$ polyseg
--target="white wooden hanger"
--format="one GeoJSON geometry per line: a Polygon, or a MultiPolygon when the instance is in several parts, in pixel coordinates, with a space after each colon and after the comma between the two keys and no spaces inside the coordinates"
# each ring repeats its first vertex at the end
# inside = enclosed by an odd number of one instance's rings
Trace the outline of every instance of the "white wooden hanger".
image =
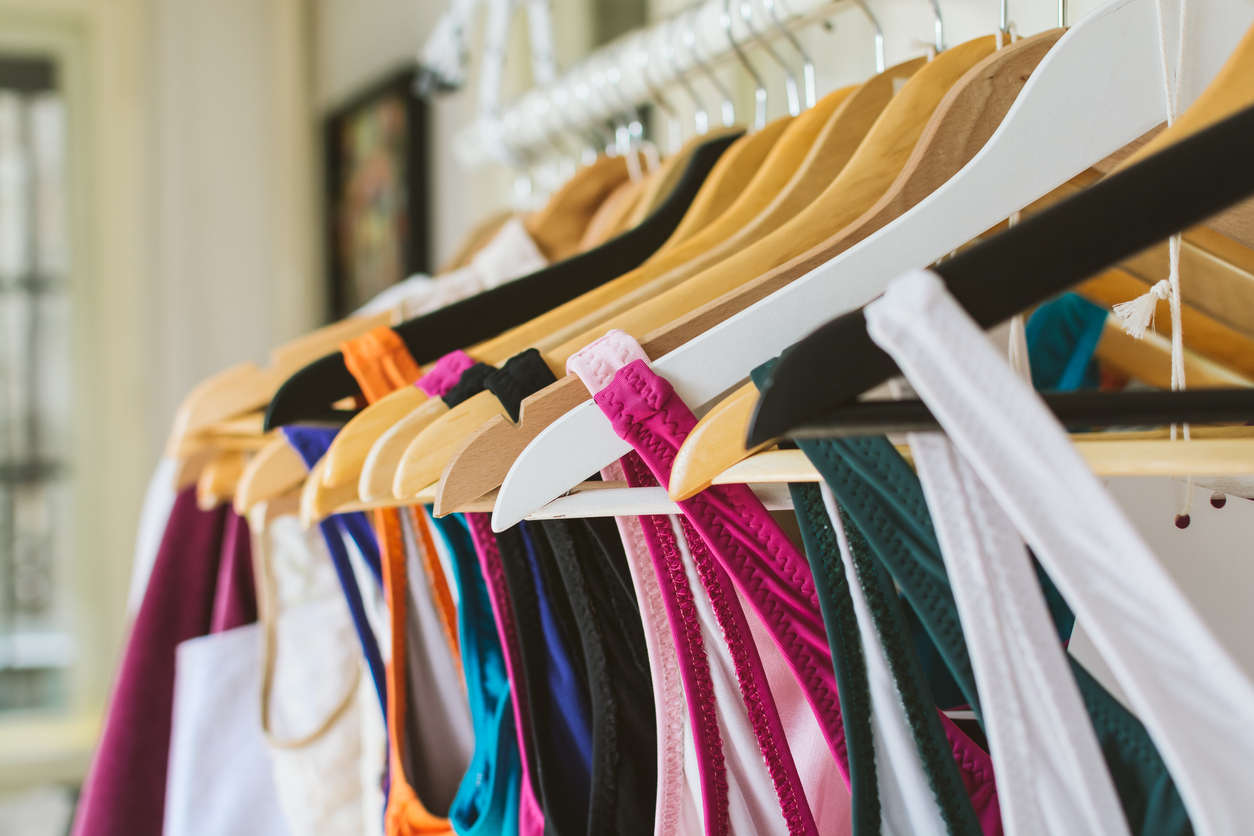
{"type": "MultiPolygon", "coordinates": [[[[678,395],[693,408],[706,404],[748,376],[749,371],[832,318],[869,302],[897,275],[942,257],[1157,126],[1167,118],[1155,0],[1114,0],[1087,16],[1059,41],[1036,69],[997,131],[966,167],[913,209],[849,250],[654,362],[654,368],[673,385],[678,395]]],[[[630,450],[593,402],[584,402],[539,434],[514,463],[499,492],[493,516],[494,530],[508,528],[630,450]]],[[[1242,0],[1211,0],[1190,9],[1180,107],[1187,107],[1215,76],[1254,19],[1254,9],[1242,0]]],[[[1177,43],[1176,15],[1167,13],[1167,43],[1177,43]]]]}

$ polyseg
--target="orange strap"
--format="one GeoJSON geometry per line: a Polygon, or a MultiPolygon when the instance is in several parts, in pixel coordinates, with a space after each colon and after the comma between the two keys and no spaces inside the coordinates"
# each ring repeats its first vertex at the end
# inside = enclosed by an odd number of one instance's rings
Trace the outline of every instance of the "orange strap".
{"type": "Polygon", "coordinates": [[[421,369],[398,334],[388,326],[380,326],[361,336],[341,344],[340,348],[346,366],[355,379],[369,403],[374,403],[392,392],[415,383],[422,375],[421,369]]]}
{"type": "MultiPolygon", "coordinates": [[[[340,345],[345,363],[370,403],[374,403],[392,392],[415,383],[422,375],[421,369],[398,334],[389,327],[381,326],[361,336],[340,345]]],[[[460,649],[457,627],[457,612],[443,568],[438,560],[428,526],[421,513],[411,508],[411,519],[424,542],[420,544],[423,555],[422,563],[441,625],[459,671],[461,666],[460,649]]]]}
{"type": "Polygon", "coordinates": [[[407,611],[407,595],[408,583],[405,551],[400,516],[396,509],[376,509],[374,513],[379,542],[385,597],[389,611],[392,646],[391,658],[386,666],[388,716],[389,756],[391,784],[385,818],[385,830],[388,836],[417,836],[421,834],[455,834],[447,819],[432,815],[417,796],[405,773],[402,748],[406,743],[406,737],[401,730],[405,728],[407,689],[406,669],[407,611]]]}

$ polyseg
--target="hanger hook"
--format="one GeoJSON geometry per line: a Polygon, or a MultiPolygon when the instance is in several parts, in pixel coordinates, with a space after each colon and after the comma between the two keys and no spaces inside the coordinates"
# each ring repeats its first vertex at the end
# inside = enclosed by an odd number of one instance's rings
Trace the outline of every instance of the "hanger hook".
{"type": "Polygon", "coordinates": [[[716,89],[722,97],[721,107],[723,124],[729,126],[735,124],[734,107],[731,94],[718,78],[707,63],[703,61],[697,48],[697,40],[694,26],[695,20],[701,9],[700,5],[694,5],[691,9],[692,13],[682,34],[683,42],[694,62],[716,89]]]}
{"type": "Polygon", "coordinates": [[[1058,25],[1061,29],[1067,26],[1068,11],[1067,6],[1067,0],[1058,0],[1058,25]]]}
{"type": "Polygon", "coordinates": [[[591,70],[589,74],[601,108],[609,113],[604,119],[613,127],[613,145],[619,155],[625,156],[630,152],[631,140],[630,129],[624,116],[615,103],[611,101],[607,92],[608,88],[608,75],[607,64],[604,59],[599,60],[593,59],[591,63],[591,70]]]}
{"type": "Polygon", "coordinates": [[[774,47],[753,24],[753,17],[754,13],[753,0],[738,0],[740,16],[752,36],[781,68],[785,75],[785,85],[788,102],[788,113],[794,117],[800,114],[801,107],[796,77],[791,68],[774,47]]]}
{"type": "Polygon", "coordinates": [[[538,117],[543,119],[552,111],[557,123],[557,130],[545,132],[549,150],[558,157],[559,178],[564,180],[573,175],[575,166],[582,156],[582,150],[574,145],[567,134],[571,127],[563,112],[556,104],[556,90],[551,98],[547,96],[538,99],[534,105],[538,117]]]}
{"type": "Polygon", "coordinates": [[[581,161],[586,165],[592,164],[599,152],[598,145],[600,138],[590,126],[571,119],[569,114],[570,92],[565,83],[555,89],[553,93],[553,100],[563,124],[567,129],[580,136],[586,144],[581,151],[581,161]]]}
{"type": "Polygon", "coordinates": [[[929,0],[929,4],[932,12],[934,29],[934,44],[936,53],[944,52],[943,21],[939,4],[939,0],[929,0]]]}
{"type": "Polygon", "coordinates": [[[801,58],[803,62],[803,77],[805,89],[805,109],[812,108],[816,102],[816,94],[815,71],[813,61],[792,32],[779,21],[775,8],[775,0],[762,0],[762,4],[765,8],[772,25],[791,45],[801,58]]]}
{"type": "Polygon", "coordinates": [[[593,113],[590,102],[591,90],[587,82],[582,81],[575,84],[573,92],[575,98],[579,100],[581,108],[584,114],[586,123],[591,133],[600,141],[602,149],[611,154],[615,148],[615,138],[605,127],[600,118],[593,113]]]}
{"type": "Polygon", "coordinates": [[[606,76],[610,89],[623,109],[623,114],[628,120],[627,125],[631,142],[637,146],[643,142],[643,125],[639,111],[633,101],[622,91],[622,55],[625,45],[615,50],[611,59],[607,60],[606,76]]]}
{"type": "Polygon", "coordinates": [[[635,53],[635,60],[643,81],[649,93],[652,102],[665,115],[667,123],[667,134],[666,149],[667,153],[677,152],[682,143],[682,127],[676,111],[650,77],[650,58],[647,44],[637,46],[635,53]]]}
{"type": "Polygon", "coordinates": [[[876,68],[877,73],[883,73],[886,69],[884,36],[882,28],[876,16],[872,13],[864,0],[857,0],[857,4],[873,28],[874,37],[876,68]]]}
{"type": "Polygon", "coordinates": [[[741,46],[736,40],[732,31],[731,4],[732,0],[724,0],[724,8],[720,18],[723,30],[738,60],[755,83],[755,112],[753,130],[760,130],[766,125],[766,90],[764,81],[756,70],[748,60],[741,46]]]}
{"type": "MultiPolygon", "coordinates": [[[[670,31],[665,31],[663,41],[663,53],[671,73],[685,91],[694,106],[694,127],[697,134],[702,135],[706,134],[709,128],[708,111],[686,74],[678,70],[674,45],[674,33],[670,31]]],[[[672,28],[678,26],[680,19],[677,15],[671,22],[672,28]]]]}

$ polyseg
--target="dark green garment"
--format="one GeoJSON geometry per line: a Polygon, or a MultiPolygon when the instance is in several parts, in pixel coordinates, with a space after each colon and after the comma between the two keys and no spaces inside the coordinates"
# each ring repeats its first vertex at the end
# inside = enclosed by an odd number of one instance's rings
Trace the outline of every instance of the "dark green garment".
{"type": "MultiPolygon", "coordinates": [[[[979,701],[955,603],[918,478],[885,437],[801,441],[799,445],[821,473],[845,513],[859,526],[872,552],[881,560],[915,609],[951,673],[979,718],[979,701]]],[[[1144,726],[1074,661],[1070,661],[1133,834],[1140,836],[1189,836],[1193,831],[1180,796],[1144,726]]],[[[1037,571],[1057,625],[1069,634],[1073,616],[1043,571],[1037,571]]]]}

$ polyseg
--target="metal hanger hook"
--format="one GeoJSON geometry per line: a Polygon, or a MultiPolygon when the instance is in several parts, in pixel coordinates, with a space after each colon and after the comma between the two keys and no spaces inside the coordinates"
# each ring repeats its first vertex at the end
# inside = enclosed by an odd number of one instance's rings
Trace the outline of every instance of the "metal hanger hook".
{"type": "Polygon", "coordinates": [[[733,0],[724,0],[724,8],[720,18],[723,30],[738,60],[755,83],[755,114],[752,130],[760,130],[766,125],[766,90],[764,81],[756,70],[748,60],[741,46],[735,39],[732,29],[731,4],[733,0]]]}
{"type": "Polygon", "coordinates": [[[936,53],[944,52],[943,21],[939,4],[939,0],[929,0],[929,4],[932,12],[934,31],[934,44],[936,53]]]}
{"type": "Polygon", "coordinates": [[[776,63],[780,65],[785,75],[785,87],[788,100],[788,113],[794,117],[800,114],[801,106],[796,77],[791,68],[779,53],[753,24],[754,9],[752,0],[737,0],[741,18],[753,37],[776,63]]]}
{"type": "Polygon", "coordinates": [[[883,73],[886,69],[884,36],[882,28],[876,16],[872,13],[864,0],[857,0],[857,4],[873,28],[876,64],[876,73],[883,73]]]}
{"type": "Polygon", "coordinates": [[[693,5],[687,24],[682,33],[683,42],[694,62],[716,89],[722,97],[721,107],[723,124],[728,127],[735,124],[734,106],[731,94],[718,78],[707,63],[703,61],[697,48],[697,41],[694,25],[695,20],[700,11],[700,5],[693,5]]]}
{"type": "Polygon", "coordinates": [[[780,22],[776,13],[775,6],[775,0],[762,0],[762,4],[766,10],[773,27],[788,41],[801,58],[803,62],[803,81],[805,89],[805,109],[812,108],[816,102],[816,92],[815,71],[813,61],[792,32],[780,22]]]}
{"type": "MultiPolygon", "coordinates": [[[[685,91],[694,106],[694,127],[697,134],[702,135],[707,134],[709,127],[708,110],[686,75],[678,70],[674,45],[674,33],[668,30],[664,32],[663,45],[663,53],[671,73],[685,91]]],[[[672,21],[672,28],[678,26],[680,19],[677,15],[672,21]]]]}
{"type": "Polygon", "coordinates": [[[682,142],[682,126],[676,111],[650,77],[650,57],[647,44],[636,46],[635,60],[643,81],[649,93],[651,102],[665,115],[667,124],[666,153],[672,153],[678,151],[682,142]]]}

